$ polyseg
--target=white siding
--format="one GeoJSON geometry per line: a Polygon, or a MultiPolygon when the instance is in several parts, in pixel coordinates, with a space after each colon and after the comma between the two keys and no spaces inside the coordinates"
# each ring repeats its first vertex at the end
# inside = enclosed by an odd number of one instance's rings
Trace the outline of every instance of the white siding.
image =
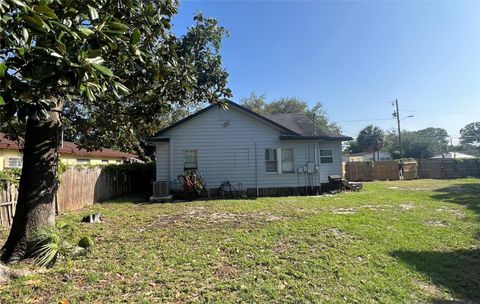
{"type": "Polygon", "coordinates": [[[156,146],[156,177],[157,181],[169,181],[170,179],[169,161],[170,159],[169,148],[169,143],[167,142],[159,142],[156,146]]]}
{"type": "Polygon", "coordinates": [[[171,149],[173,166],[170,175],[168,166],[169,152],[168,144],[157,144],[157,179],[169,176],[175,188],[176,178],[183,170],[185,150],[197,149],[198,169],[208,188],[217,188],[225,181],[229,181],[234,187],[243,189],[259,187],[292,187],[312,185],[317,185],[328,180],[327,176],[333,174],[341,175],[341,142],[297,141],[282,141],[278,138],[283,132],[248,114],[231,107],[228,114],[219,109],[214,108],[169,131],[165,135],[171,138],[171,149]],[[318,163],[318,151],[319,147],[333,148],[334,164],[321,164],[319,172],[312,174],[296,173],[274,174],[265,172],[265,148],[289,148],[293,149],[295,168],[304,167],[308,161],[318,163]]]}
{"type": "Polygon", "coordinates": [[[328,175],[337,175],[342,176],[342,152],[341,154],[342,147],[341,142],[324,141],[319,143],[319,149],[332,149],[333,153],[333,163],[325,164],[326,163],[320,164],[320,182],[323,183],[328,182],[328,175]]]}

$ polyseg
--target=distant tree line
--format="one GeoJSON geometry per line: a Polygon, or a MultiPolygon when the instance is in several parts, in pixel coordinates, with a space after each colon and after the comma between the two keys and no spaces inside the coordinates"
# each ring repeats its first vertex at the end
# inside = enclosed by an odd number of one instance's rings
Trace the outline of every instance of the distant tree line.
{"type": "MultiPolygon", "coordinates": [[[[402,139],[403,157],[416,159],[429,158],[433,156],[448,152],[459,152],[475,156],[480,156],[480,122],[474,122],[468,124],[460,130],[460,143],[457,145],[452,145],[450,137],[445,129],[432,127],[415,131],[402,131],[401,135],[402,139]]],[[[345,150],[346,153],[357,153],[366,152],[374,154],[380,150],[386,151],[392,154],[393,158],[397,159],[401,157],[399,142],[397,132],[390,130],[384,131],[377,127],[370,125],[360,131],[358,137],[354,140],[349,142],[345,150]]]]}

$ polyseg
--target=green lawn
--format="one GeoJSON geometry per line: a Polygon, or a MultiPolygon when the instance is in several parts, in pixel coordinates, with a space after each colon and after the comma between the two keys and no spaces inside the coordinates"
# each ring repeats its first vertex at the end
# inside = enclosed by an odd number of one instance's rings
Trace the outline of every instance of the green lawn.
{"type": "Polygon", "coordinates": [[[94,237],[96,248],[89,258],[61,260],[53,268],[29,277],[19,279],[0,287],[0,303],[57,303],[63,300],[73,303],[102,303],[121,302],[144,303],[177,302],[250,302],[401,303],[461,301],[477,302],[480,298],[480,179],[459,179],[455,180],[427,180],[365,183],[363,192],[345,193],[332,196],[268,198],[245,200],[218,200],[168,204],[153,204],[133,202],[116,202],[99,204],[80,212],[64,215],[65,220],[78,223],[81,231],[94,237]],[[80,219],[90,211],[105,214],[106,222],[102,224],[79,224],[80,219]]]}

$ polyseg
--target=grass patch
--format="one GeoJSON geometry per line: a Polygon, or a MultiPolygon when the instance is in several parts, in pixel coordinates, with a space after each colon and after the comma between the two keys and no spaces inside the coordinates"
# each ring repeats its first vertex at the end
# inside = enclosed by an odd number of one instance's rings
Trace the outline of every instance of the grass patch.
{"type": "Polygon", "coordinates": [[[61,216],[64,221],[78,224],[81,233],[92,236],[96,246],[90,257],[61,261],[52,268],[31,277],[18,279],[0,287],[0,303],[56,302],[67,300],[71,303],[100,303],[123,302],[148,303],[173,302],[316,302],[339,303],[350,302],[367,303],[432,302],[452,300],[477,301],[480,297],[480,237],[480,179],[458,179],[454,180],[426,180],[366,183],[362,192],[341,194],[332,196],[269,198],[250,200],[222,200],[167,204],[120,202],[102,203],[78,212],[61,216]],[[79,224],[83,215],[94,212],[103,213],[106,222],[100,224],[79,224]]]}

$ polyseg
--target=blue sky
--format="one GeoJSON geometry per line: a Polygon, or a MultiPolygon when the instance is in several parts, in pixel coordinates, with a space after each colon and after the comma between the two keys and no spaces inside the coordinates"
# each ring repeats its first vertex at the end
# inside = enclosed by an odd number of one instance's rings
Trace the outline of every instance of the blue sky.
{"type": "Polygon", "coordinates": [[[399,98],[401,116],[415,115],[403,121],[402,129],[413,130],[432,126],[445,128],[456,142],[461,127],[470,122],[480,121],[480,1],[462,2],[405,1],[397,2],[374,2],[358,1],[354,2],[292,1],[182,1],[178,16],[173,20],[175,31],[181,34],[187,26],[192,26],[194,13],[199,10],[206,16],[214,17],[230,31],[230,37],[225,40],[222,51],[225,66],[230,75],[229,84],[234,94],[233,100],[237,101],[253,92],[266,95],[268,100],[284,97],[297,97],[311,104],[321,101],[333,121],[339,121],[346,135],[355,135],[365,125],[372,123],[386,129],[395,128],[396,124],[393,119],[389,120],[393,111],[390,101],[399,98]],[[388,119],[375,121],[347,122],[353,120],[367,120],[371,119],[388,119]]]}

